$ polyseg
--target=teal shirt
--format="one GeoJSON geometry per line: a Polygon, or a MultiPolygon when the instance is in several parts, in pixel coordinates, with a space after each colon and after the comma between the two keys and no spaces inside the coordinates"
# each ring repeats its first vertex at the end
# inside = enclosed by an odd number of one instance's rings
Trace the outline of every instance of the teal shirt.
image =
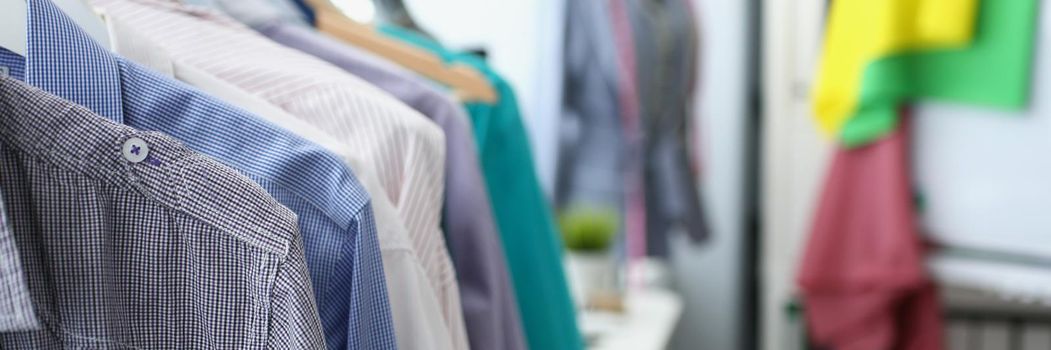
{"type": "Polygon", "coordinates": [[[498,93],[500,101],[495,104],[473,103],[466,104],[474,129],[474,133],[479,149],[481,163],[514,285],[529,347],[538,350],[577,350],[583,348],[583,341],[577,326],[575,312],[562,264],[562,243],[553,218],[553,212],[545,199],[537,178],[528,140],[514,93],[510,86],[482,60],[472,55],[451,52],[437,43],[401,28],[381,25],[380,32],[433,52],[447,62],[459,62],[473,67],[486,76],[498,93]]]}

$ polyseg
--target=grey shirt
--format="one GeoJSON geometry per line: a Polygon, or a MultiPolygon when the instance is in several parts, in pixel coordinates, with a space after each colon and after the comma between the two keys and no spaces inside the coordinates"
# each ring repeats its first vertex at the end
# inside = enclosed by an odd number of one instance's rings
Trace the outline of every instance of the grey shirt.
{"type": "Polygon", "coordinates": [[[647,248],[650,254],[661,256],[668,255],[668,234],[677,227],[685,230],[688,235],[696,241],[706,238],[708,233],[706,214],[701,204],[695,168],[689,142],[689,131],[691,127],[693,86],[695,81],[698,40],[693,10],[685,0],[617,0],[627,2],[634,36],[636,67],[641,114],[644,132],[644,175],[647,210],[647,248]]]}
{"type": "Polygon", "coordinates": [[[168,348],[176,344],[184,348],[252,349],[296,347],[323,348],[323,340],[295,215],[247,178],[161,133],[140,131],[108,121],[82,107],[9,78],[0,78],[0,185],[7,218],[18,249],[31,299],[43,329],[0,334],[0,349],[71,348],[168,348]]]}
{"type": "Polygon", "coordinates": [[[626,178],[632,156],[622,128],[622,111],[618,101],[618,89],[621,77],[607,1],[567,1],[565,37],[562,112],[560,123],[561,134],[556,186],[556,204],[560,209],[581,206],[619,212],[624,218],[626,178]]]}

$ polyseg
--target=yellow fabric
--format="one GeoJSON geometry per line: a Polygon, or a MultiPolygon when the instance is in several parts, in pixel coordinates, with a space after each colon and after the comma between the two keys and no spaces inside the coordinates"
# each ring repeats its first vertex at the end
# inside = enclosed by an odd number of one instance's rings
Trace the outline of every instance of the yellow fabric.
{"type": "Polygon", "coordinates": [[[819,128],[830,136],[839,135],[840,129],[857,109],[863,74],[866,67],[873,61],[891,54],[940,48],[964,46],[970,42],[973,36],[978,0],[834,0],[831,7],[816,87],[813,95],[813,106],[819,128]]]}

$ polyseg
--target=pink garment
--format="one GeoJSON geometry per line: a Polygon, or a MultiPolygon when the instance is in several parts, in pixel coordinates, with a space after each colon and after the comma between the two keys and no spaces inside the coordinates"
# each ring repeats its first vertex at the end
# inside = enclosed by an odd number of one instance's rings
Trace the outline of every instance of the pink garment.
{"type": "Polygon", "coordinates": [[[811,339],[820,347],[839,350],[882,350],[893,349],[926,350],[943,349],[941,309],[936,288],[924,269],[924,247],[919,234],[911,189],[908,153],[908,122],[903,116],[899,129],[879,142],[861,148],[837,151],[827,179],[798,278],[802,292],[811,339]]]}
{"type": "Polygon", "coordinates": [[[645,258],[646,253],[646,207],[642,174],[642,131],[640,115],[639,98],[637,89],[635,47],[632,28],[624,0],[610,0],[610,12],[617,52],[618,67],[621,73],[618,88],[618,98],[620,106],[623,132],[630,152],[629,165],[630,170],[626,172],[625,181],[626,202],[625,207],[625,233],[627,238],[628,254],[630,260],[645,258]]]}

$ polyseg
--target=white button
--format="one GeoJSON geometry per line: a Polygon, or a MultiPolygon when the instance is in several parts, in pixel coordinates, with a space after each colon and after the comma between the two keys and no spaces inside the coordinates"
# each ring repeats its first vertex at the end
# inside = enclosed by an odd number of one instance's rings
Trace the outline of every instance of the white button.
{"type": "Polygon", "coordinates": [[[133,137],[124,142],[122,151],[125,158],[132,163],[138,163],[147,158],[149,151],[149,145],[142,139],[133,137]]]}

